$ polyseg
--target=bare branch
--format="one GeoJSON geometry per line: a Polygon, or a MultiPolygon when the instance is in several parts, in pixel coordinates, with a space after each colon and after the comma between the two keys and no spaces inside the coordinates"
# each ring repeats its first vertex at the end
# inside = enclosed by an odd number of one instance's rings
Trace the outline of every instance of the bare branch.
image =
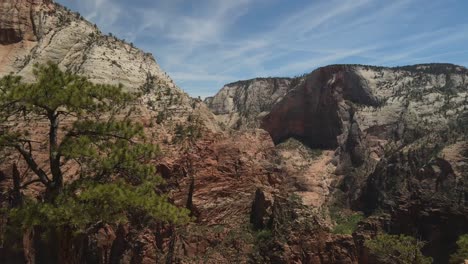
{"type": "Polygon", "coordinates": [[[50,179],[48,178],[46,173],[41,169],[33,158],[30,152],[31,151],[26,151],[21,145],[17,144],[13,145],[13,146],[23,157],[33,172],[39,177],[40,181],[41,182],[46,185],[49,185],[50,181],[50,179]]]}
{"type": "Polygon", "coordinates": [[[41,183],[43,182],[39,179],[36,179],[29,181],[25,183],[22,185],[21,185],[20,189],[24,189],[28,187],[28,186],[32,184],[41,182],[41,183]]]}

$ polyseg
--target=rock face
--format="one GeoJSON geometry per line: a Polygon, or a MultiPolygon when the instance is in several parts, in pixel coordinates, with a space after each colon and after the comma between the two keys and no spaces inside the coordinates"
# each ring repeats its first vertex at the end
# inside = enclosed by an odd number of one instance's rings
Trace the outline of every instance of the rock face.
{"type": "MultiPolygon", "coordinates": [[[[239,120],[231,117],[248,117],[250,124],[245,126],[261,127],[268,130],[276,144],[290,137],[299,138],[310,145],[325,148],[334,148],[343,142],[343,136],[349,129],[352,123],[356,123],[362,131],[380,138],[402,138],[404,134],[408,136],[424,129],[441,129],[463,112],[468,102],[467,84],[468,80],[468,72],[464,67],[447,64],[427,64],[393,68],[353,65],[336,65],[319,68],[307,76],[295,79],[263,79],[256,79],[226,85],[217,95],[206,100],[207,104],[220,120],[239,120]],[[285,85],[276,85],[283,82],[285,85]]],[[[234,122],[225,122],[232,127],[234,122]]]]}
{"type": "Polygon", "coordinates": [[[240,129],[243,128],[255,128],[259,126],[259,122],[263,116],[269,112],[273,105],[283,98],[286,94],[298,84],[299,79],[285,78],[258,78],[253,80],[240,81],[226,85],[213,97],[209,97],[205,99],[205,103],[217,116],[219,122],[230,128],[240,129]]]}
{"type": "MultiPolygon", "coordinates": [[[[254,126],[259,126],[269,132],[282,159],[282,166],[289,169],[297,180],[294,185],[304,205],[315,207],[340,204],[344,207],[365,212],[369,215],[381,212],[389,215],[385,221],[367,225],[347,249],[352,251],[352,245],[357,247],[359,262],[366,263],[369,256],[363,253],[361,234],[379,229],[390,233],[412,235],[428,242],[423,252],[433,257],[437,263],[446,263],[458,236],[468,232],[466,192],[466,139],[468,119],[468,70],[464,67],[448,64],[424,64],[412,66],[390,68],[356,65],[334,65],[321,68],[302,78],[300,82],[262,110],[263,115],[257,116],[254,126]],[[299,140],[305,147],[322,150],[322,154],[315,158],[299,155],[303,147],[291,148],[291,138],[299,140]],[[327,159],[328,151],[335,153],[327,159]]],[[[248,116],[249,111],[243,112],[238,110],[259,107],[246,104],[233,107],[228,102],[248,102],[235,97],[230,99],[223,90],[207,103],[221,119],[229,115],[248,116]],[[215,98],[224,103],[212,105],[215,98]]],[[[274,91],[271,86],[264,91],[274,91]]]]}
{"type": "Polygon", "coordinates": [[[15,1],[3,1],[0,5],[0,44],[4,45],[9,44],[17,43],[23,40],[32,41],[37,41],[41,34],[40,22],[41,16],[37,14],[41,12],[49,12],[53,7],[50,0],[35,0],[31,1],[23,0],[17,0],[15,1]]]}
{"type": "Polygon", "coordinates": [[[175,259],[184,263],[242,263],[248,261],[255,251],[252,247],[256,244],[255,233],[250,227],[251,218],[262,228],[267,223],[270,215],[274,196],[280,193],[281,186],[285,183],[286,173],[275,164],[276,156],[273,143],[269,138],[268,133],[262,130],[253,130],[246,132],[233,132],[230,136],[221,133],[208,136],[191,147],[189,152],[181,153],[175,150],[174,155],[166,156],[161,162],[167,168],[169,185],[176,187],[171,190],[174,201],[178,204],[185,206],[188,200],[192,201],[192,211],[197,220],[187,226],[178,228],[176,232],[175,259]],[[190,197],[190,189],[194,190],[190,197]]]}
{"type": "Polygon", "coordinates": [[[362,84],[361,80],[351,67],[347,66],[330,67],[322,68],[314,72],[307,77],[304,83],[286,95],[278,104],[274,105],[270,112],[262,121],[262,128],[270,132],[273,139],[276,143],[291,137],[297,138],[309,145],[313,147],[324,148],[336,148],[339,143],[337,138],[349,129],[346,126],[351,124],[353,120],[353,110],[351,106],[345,103],[347,99],[359,104],[373,106],[377,106],[378,102],[362,84]]]}
{"type": "Polygon", "coordinates": [[[467,188],[465,184],[468,180],[467,166],[468,154],[468,141],[460,141],[443,145],[447,140],[441,137],[427,137],[396,152],[381,160],[374,171],[367,180],[367,185],[361,200],[362,209],[372,213],[379,209],[390,213],[390,219],[387,231],[393,233],[404,233],[418,237],[429,242],[425,245],[424,252],[429,255],[433,256],[435,263],[445,263],[453,248],[453,242],[461,235],[468,233],[468,201],[467,188]]]}

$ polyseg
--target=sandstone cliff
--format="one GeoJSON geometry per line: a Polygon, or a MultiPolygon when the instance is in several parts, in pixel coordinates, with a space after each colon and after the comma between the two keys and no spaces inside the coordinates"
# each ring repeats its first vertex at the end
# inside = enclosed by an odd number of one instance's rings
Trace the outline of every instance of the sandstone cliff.
{"type": "Polygon", "coordinates": [[[243,128],[254,128],[259,126],[259,121],[269,112],[273,105],[280,101],[284,96],[301,81],[297,78],[257,78],[252,80],[240,81],[226,85],[213,97],[209,97],[205,99],[205,103],[217,116],[219,122],[230,128],[240,129],[243,128]]]}
{"type": "MultiPolygon", "coordinates": [[[[447,64],[427,64],[411,66],[391,68],[355,65],[340,65],[323,67],[304,77],[287,79],[283,78],[262,78],[228,84],[219,91],[215,96],[207,98],[205,102],[221,121],[230,127],[263,127],[270,132],[277,143],[290,137],[317,138],[317,141],[324,141],[322,136],[329,137],[333,141],[344,131],[336,131],[346,119],[339,121],[338,116],[332,117],[337,111],[345,111],[346,105],[353,107],[354,120],[359,123],[361,129],[376,135],[386,127],[406,123],[406,131],[416,128],[441,128],[463,111],[468,99],[467,94],[468,71],[464,67],[447,64]],[[334,104],[334,113],[325,113],[334,104]],[[305,112],[297,111],[302,108],[305,112]],[[315,136],[314,133],[323,133],[315,136]]],[[[336,142],[323,142],[327,145],[336,146],[336,142]]],[[[404,128],[400,127],[400,137],[404,128]]]]}
{"type": "Polygon", "coordinates": [[[37,63],[43,63],[49,61],[57,63],[61,66],[89,77],[92,81],[114,84],[121,83],[130,89],[136,89],[146,81],[148,75],[156,77],[161,85],[171,88],[176,88],[171,79],[160,68],[151,54],[147,54],[129,44],[114,37],[103,35],[96,26],[84,20],[78,13],[74,13],[63,7],[50,1],[40,1],[13,0],[4,1],[0,7],[1,16],[0,20],[2,52],[2,61],[0,65],[0,74],[4,75],[11,72],[20,74],[27,78],[31,78],[32,64],[37,63]]]}
{"type": "MultiPolygon", "coordinates": [[[[369,261],[362,249],[362,239],[380,228],[391,233],[412,235],[429,242],[424,249],[425,253],[434,257],[436,263],[445,263],[453,250],[455,241],[458,236],[467,232],[467,190],[463,183],[468,180],[465,166],[467,153],[466,142],[468,108],[468,70],[460,66],[448,64],[425,64],[392,68],[357,65],[333,65],[317,69],[297,82],[296,86],[285,89],[284,95],[274,94],[273,86],[265,87],[265,92],[272,93],[275,100],[263,108],[260,117],[257,111],[252,118],[250,109],[258,109],[263,103],[252,105],[242,95],[237,99],[226,87],[208,102],[220,120],[226,120],[226,116],[246,116],[251,118],[240,121],[241,125],[260,127],[268,131],[282,160],[282,167],[288,171],[294,181],[293,192],[301,197],[304,205],[313,207],[350,209],[364,211],[369,218],[362,223],[363,228],[354,236],[355,241],[347,246],[348,254],[342,251],[340,257],[349,256],[344,262],[348,263],[369,261]],[[377,218],[371,215],[384,213],[385,217],[377,218]]],[[[290,238],[300,236],[302,241],[313,239],[301,237],[301,233],[288,230],[290,238]]],[[[285,244],[307,250],[305,244],[296,245],[293,238],[285,244]]],[[[301,259],[307,263],[320,263],[308,256],[301,259]]],[[[255,97],[257,93],[253,92],[245,94],[255,97]]]]}
{"type": "Polygon", "coordinates": [[[7,0],[0,3],[0,76],[12,73],[21,75],[26,81],[32,81],[33,64],[51,61],[63,68],[88,77],[92,82],[118,85],[122,84],[128,91],[138,91],[142,90],[146,93],[142,98],[142,102],[155,118],[159,113],[160,119],[171,119],[175,122],[182,122],[190,115],[199,116],[210,129],[216,129],[216,125],[211,114],[206,107],[195,99],[191,98],[174,84],[173,80],[160,68],[153,56],[116,37],[102,34],[96,26],[85,20],[80,14],[72,12],[66,8],[47,0],[7,0]]]}

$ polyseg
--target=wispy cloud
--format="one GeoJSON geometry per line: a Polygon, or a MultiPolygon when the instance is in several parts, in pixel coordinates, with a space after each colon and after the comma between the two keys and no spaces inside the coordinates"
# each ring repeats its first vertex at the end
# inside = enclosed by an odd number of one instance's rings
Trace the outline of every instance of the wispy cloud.
{"type": "Polygon", "coordinates": [[[217,74],[204,73],[196,72],[191,73],[185,72],[172,72],[171,77],[184,82],[191,81],[217,81],[221,79],[227,79],[234,78],[234,76],[230,76],[217,74]]]}
{"type": "Polygon", "coordinates": [[[112,32],[155,54],[161,65],[181,87],[194,96],[213,94],[225,83],[258,76],[291,76],[309,71],[319,66],[335,63],[354,63],[390,65],[398,65],[436,59],[440,61],[455,62],[467,61],[468,54],[465,50],[468,43],[468,19],[462,11],[468,9],[468,2],[449,0],[443,2],[418,0],[373,1],[369,0],[289,1],[271,0],[206,0],[194,1],[186,0],[158,1],[138,0],[133,1],[117,0],[58,0],[64,4],[77,9],[107,32],[112,32]]]}
{"type": "Polygon", "coordinates": [[[113,26],[118,19],[122,16],[122,6],[114,4],[111,0],[82,0],[80,3],[82,9],[85,13],[85,18],[89,20],[94,21],[101,27],[109,28],[113,26]]]}
{"type": "Polygon", "coordinates": [[[443,53],[443,46],[451,43],[466,40],[468,39],[466,35],[468,29],[467,25],[462,27],[452,28],[447,28],[430,33],[424,33],[420,35],[411,37],[404,42],[413,40],[413,45],[407,45],[410,47],[405,49],[404,45],[400,52],[396,52],[392,54],[380,56],[380,59],[372,62],[371,64],[377,64],[377,65],[390,63],[411,61],[415,56],[420,56],[419,54],[424,51],[428,50],[432,48],[442,47],[439,52],[443,53]],[[418,43],[415,46],[414,42],[418,43]]]}

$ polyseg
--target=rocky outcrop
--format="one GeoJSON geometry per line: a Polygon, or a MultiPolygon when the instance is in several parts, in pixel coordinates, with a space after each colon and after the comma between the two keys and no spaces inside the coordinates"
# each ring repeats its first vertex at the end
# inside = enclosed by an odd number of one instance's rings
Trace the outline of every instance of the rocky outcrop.
{"type": "Polygon", "coordinates": [[[281,100],[284,96],[298,84],[302,80],[299,78],[256,78],[256,79],[241,81],[225,85],[215,96],[206,98],[205,102],[217,117],[218,121],[227,127],[236,129],[251,128],[255,128],[259,126],[259,121],[270,111],[274,104],[281,100]]]}
{"type": "Polygon", "coordinates": [[[468,145],[466,141],[458,141],[452,144],[444,145],[445,140],[440,137],[426,137],[400,150],[396,151],[380,161],[375,171],[368,178],[366,188],[362,197],[360,206],[370,214],[378,210],[389,212],[390,220],[386,228],[388,232],[408,234],[419,238],[428,241],[424,249],[425,253],[433,256],[435,263],[446,263],[455,246],[455,242],[459,236],[468,232],[468,189],[466,185],[468,178],[466,161],[468,160],[468,145]]]}
{"type": "Polygon", "coordinates": [[[254,230],[250,228],[250,219],[254,220],[262,228],[267,224],[271,209],[273,195],[278,194],[287,174],[273,162],[277,160],[273,142],[264,130],[253,130],[246,132],[234,132],[230,135],[222,134],[208,135],[191,147],[189,152],[181,152],[174,150],[173,155],[169,153],[161,162],[168,170],[168,184],[171,189],[171,196],[178,205],[185,206],[192,185],[192,212],[196,219],[193,224],[176,229],[175,258],[185,263],[193,263],[199,261],[210,263],[227,263],[247,261],[253,250],[254,240],[254,230]]]}
{"type": "Polygon", "coordinates": [[[264,216],[265,218],[266,210],[266,205],[265,196],[263,192],[259,189],[257,189],[255,193],[255,197],[253,202],[252,205],[252,209],[250,215],[250,222],[256,230],[257,229],[261,229],[265,227],[264,216]]]}
{"type": "Polygon", "coordinates": [[[40,23],[42,17],[42,13],[49,12],[54,9],[54,8],[50,0],[36,0],[32,1],[22,0],[16,0],[14,1],[3,1],[0,5],[0,44],[4,45],[16,43],[24,40],[29,41],[37,41],[41,36],[43,32],[40,23]]]}
{"type": "Polygon", "coordinates": [[[336,66],[334,67],[326,67],[315,71],[307,77],[304,83],[286,95],[278,104],[274,105],[270,112],[262,121],[261,127],[269,132],[275,142],[278,143],[288,138],[297,138],[309,145],[313,147],[334,149],[339,145],[338,137],[348,130],[353,118],[354,110],[351,105],[346,103],[346,100],[354,101],[355,103],[373,106],[377,106],[378,102],[371,94],[369,90],[364,86],[359,77],[353,70],[353,68],[348,66],[336,66]]]}
{"type": "Polygon", "coordinates": [[[321,223],[320,217],[308,206],[303,205],[300,201],[291,196],[287,198],[279,196],[275,196],[271,211],[269,223],[266,230],[263,234],[269,234],[260,237],[257,242],[260,249],[259,255],[253,255],[255,263],[299,263],[322,264],[342,263],[355,264],[359,262],[358,250],[352,236],[330,234],[329,230],[321,223]]]}

